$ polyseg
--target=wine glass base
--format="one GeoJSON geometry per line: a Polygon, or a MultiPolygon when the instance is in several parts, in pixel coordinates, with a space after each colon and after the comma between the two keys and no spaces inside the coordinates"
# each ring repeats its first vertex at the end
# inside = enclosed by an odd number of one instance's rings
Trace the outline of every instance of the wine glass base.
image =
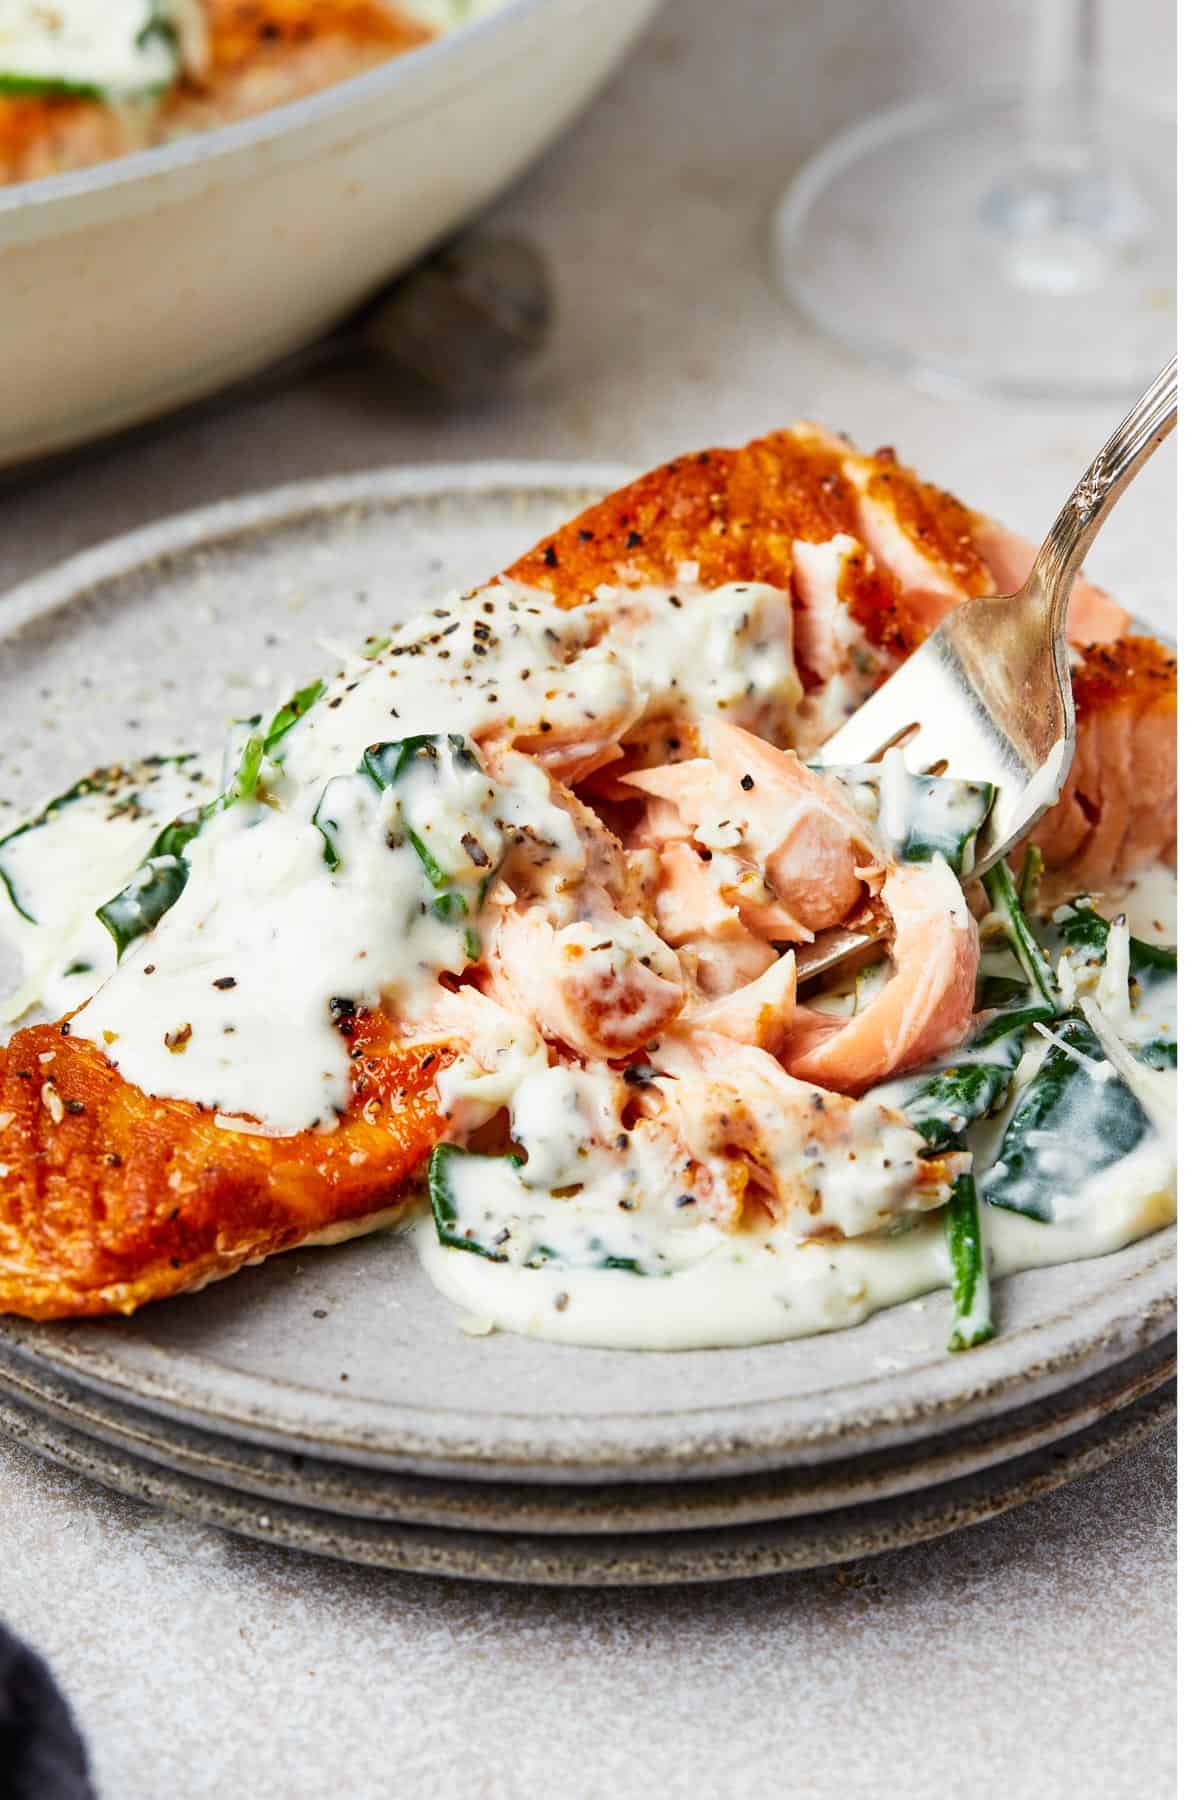
{"type": "Polygon", "coordinates": [[[1021,96],[984,94],[965,100],[920,101],[876,115],[835,139],[800,171],[783,198],[774,225],[774,267],[786,293],[830,337],[931,387],[1000,392],[1023,398],[1109,400],[1139,392],[1170,353],[1175,342],[1175,136],[1172,124],[1106,99],[1100,111],[1100,162],[1089,170],[1033,168],[1023,162],[1026,122],[1021,96]]]}

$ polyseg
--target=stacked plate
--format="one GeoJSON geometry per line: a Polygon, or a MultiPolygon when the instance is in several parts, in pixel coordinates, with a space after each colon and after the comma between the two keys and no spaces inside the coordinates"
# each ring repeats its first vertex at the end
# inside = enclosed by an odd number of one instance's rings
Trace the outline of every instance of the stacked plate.
{"type": "MultiPolygon", "coordinates": [[[[355,1561],[424,1572],[528,1582],[610,1584],[708,1579],[817,1566],[915,1541],[988,1516],[1099,1465],[1163,1424],[1173,1413],[1175,1286],[1173,1230],[1096,1261],[1021,1274],[996,1289],[996,1339],[958,1357],[945,1353],[951,1313],[944,1293],[895,1308],[848,1332],[740,1350],[653,1355],[574,1349],[514,1337],[470,1335],[422,1274],[411,1243],[396,1235],[281,1257],[194,1296],[146,1309],[132,1319],[48,1326],[0,1321],[0,1429],[114,1488],[242,1533],[355,1561]]],[[[487,575],[620,478],[621,471],[508,468],[375,475],[293,489],[168,522],[89,553],[7,599],[0,614],[0,713],[23,744],[29,804],[99,763],[218,738],[224,718],[324,660],[312,638],[358,641],[417,600],[487,575]],[[175,689],[188,685],[184,720],[175,689]]]]}
{"type": "Polygon", "coordinates": [[[9,1321],[0,1330],[0,1427],[57,1460],[126,1493],[254,1537],[381,1567],[510,1581],[594,1585],[710,1579],[810,1567],[885,1550],[980,1520],[1098,1466],[1164,1424],[1174,1412],[1170,1233],[1098,1262],[1018,1277],[1003,1285],[999,1339],[962,1357],[944,1353],[949,1310],[942,1296],[895,1309],[848,1333],[755,1349],[666,1355],[577,1351],[516,1338],[469,1336],[425,1283],[410,1245],[394,1238],[284,1257],[201,1295],[148,1310],[130,1322],[40,1327],[9,1321]]]}

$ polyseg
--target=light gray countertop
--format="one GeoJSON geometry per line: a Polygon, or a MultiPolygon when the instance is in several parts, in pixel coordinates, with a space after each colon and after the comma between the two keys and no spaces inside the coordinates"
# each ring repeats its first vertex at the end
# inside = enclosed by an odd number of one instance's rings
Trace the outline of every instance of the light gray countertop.
{"type": "Polygon", "coordinates": [[[795,1794],[819,1800],[937,1800],[965,1792],[995,1800],[1166,1800],[1173,1792],[1173,1446],[1163,1436],[1074,1486],[951,1538],[825,1572],[689,1590],[573,1594],[455,1584],[350,1568],[236,1539],[135,1505],[6,1448],[0,1464],[4,1549],[0,1610],[49,1655],[89,1734],[104,1800],[183,1796],[284,1800],[445,1796],[452,1800],[757,1800],[795,1794]]]}
{"type": "MultiPolygon", "coordinates": [[[[1172,1791],[1174,1446],[1160,1437],[1096,1476],[963,1535],[836,1571],[729,1587],[632,1594],[553,1594],[441,1583],[350,1569],[228,1538],[110,1496],[11,1447],[0,1445],[0,1614],[50,1656],[88,1734],[103,1800],[150,1796],[519,1796],[931,1796],[957,1792],[1057,1800],[1083,1786],[1095,1800],[1163,1800],[1172,1791]]],[[[581,126],[497,210],[497,219],[538,241],[554,264],[562,318],[551,354],[515,395],[473,415],[441,416],[394,404],[362,373],[334,372],[0,494],[0,589],[92,541],[170,511],[297,477],[375,465],[512,456],[657,462],[679,449],[739,440],[798,415],[815,416],[873,445],[891,441],[928,474],[1036,536],[1112,422],[1102,411],[1054,412],[922,395],[818,342],[775,296],[765,270],[770,206],[800,159],[863,110],[923,89],[1016,73],[1027,9],[1015,0],[843,0],[823,7],[794,0],[675,0],[581,126]]],[[[1168,449],[1114,518],[1092,562],[1093,573],[1156,625],[1173,622],[1175,455],[1168,449]]],[[[1169,0],[1108,8],[1110,61],[1126,89],[1154,103],[1172,89],[1174,28],[1169,0]]]]}

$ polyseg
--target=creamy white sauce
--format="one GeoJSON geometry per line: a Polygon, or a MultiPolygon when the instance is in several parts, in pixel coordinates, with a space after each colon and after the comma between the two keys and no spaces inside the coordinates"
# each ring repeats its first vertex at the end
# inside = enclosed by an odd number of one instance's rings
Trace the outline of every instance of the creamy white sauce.
{"type": "Polygon", "coordinates": [[[1146,942],[1173,945],[1178,942],[1177,878],[1174,870],[1162,864],[1152,864],[1128,880],[1115,885],[1111,890],[1093,896],[1097,909],[1109,918],[1118,913],[1124,914],[1131,934],[1146,942]]]}
{"type": "MultiPolygon", "coordinates": [[[[723,711],[735,722],[782,730],[801,697],[791,654],[790,598],[768,586],[735,584],[701,597],[686,590],[603,591],[593,603],[565,614],[541,591],[500,583],[469,599],[458,598],[401,626],[374,657],[354,657],[284,740],[279,763],[264,762],[267,804],[235,806],[207,822],[188,850],[191,872],[182,897],[152,932],[129,948],[114,976],[76,1019],[75,1033],[98,1044],[127,1078],[146,1090],[252,1116],[275,1135],[333,1123],[349,1095],[349,1069],[331,1001],[389,1009],[415,1021],[429,1010],[441,973],[458,974],[467,964],[462,927],[434,918],[428,881],[414,852],[395,837],[395,796],[379,796],[356,770],[367,746],[426,733],[511,738],[573,757],[637,721],[723,711]],[[337,815],[341,868],[329,870],[317,812],[337,815]]],[[[406,815],[444,865],[462,857],[463,834],[484,835],[485,790],[504,785],[503,818],[576,857],[573,829],[536,763],[517,755],[506,765],[505,784],[475,783],[478,791],[405,793],[406,815]]]]}
{"type": "Polygon", "coordinates": [[[566,1264],[594,1260],[579,1247],[593,1245],[599,1258],[632,1259],[662,1275],[690,1262],[714,1228],[722,1237],[741,1211],[740,1165],[726,1161],[736,1107],[752,1116],[758,1157],[771,1168],[778,1206],[786,1212],[786,1237],[863,1235],[902,1214],[945,1198],[948,1190],[918,1186],[922,1140],[902,1119],[869,1098],[852,1105],[800,1084],[766,1080],[752,1060],[744,1057],[727,1078],[698,1064],[686,1041],[666,1038],[655,1053],[655,1073],[643,1085],[653,1093],[644,1117],[625,1117],[634,1090],[605,1063],[571,1066],[511,1062],[507,1104],[512,1138],[525,1159],[518,1168],[508,1159],[460,1153],[439,1178],[453,1204],[456,1234],[518,1262],[548,1254],[566,1264]],[[820,1111],[806,1111],[805,1099],[815,1099],[820,1111]]]}
{"type": "MultiPolygon", "coordinates": [[[[586,1346],[664,1351],[741,1346],[805,1336],[856,1325],[876,1312],[950,1284],[950,1267],[942,1224],[937,1218],[918,1218],[894,1234],[830,1243],[799,1243],[780,1232],[763,1237],[725,1236],[706,1253],[665,1279],[614,1270],[501,1264],[441,1245],[431,1219],[422,1219],[415,1234],[422,1266],[440,1292],[455,1306],[502,1329],[552,1341],[586,1346]]],[[[1117,1165],[1094,1195],[1086,1219],[1045,1225],[985,1206],[981,1212],[992,1277],[1108,1254],[1174,1219],[1173,1171],[1149,1151],[1136,1168],[1117,1165]]]]}
{"type": "Polygon", "coordinates": [[[94,90],[115,101],[160,92],[175,82],[183,57],[192,69],[206,58],[206,33],[203,8],[193,0],[0,0],[0,78],[94,90]]]}
{"type": "MultiPolygon", "coordinates": [[[[148,1092],[195,1100],[227,1114],[246,1113],[277,1135],[332,1126],[349,1099],[351,1068],[338,1024],[349,1007],[385,1005],[398,1016],[420,1021],[439,998],[438,975],[460,973],[469,962],[464,924],[433,911],[434,889],[397,816],[401,797],[352,774],[334,778],[346,790],[335,798],[339,868],[328,868],[321,832],[312,824],[311,791],[299,806],[235,806],[213,819],[191,845],[189,880],[180,899],[155,930],[128,950],[116,973],[76,1019],[73,1032],[98,1044],[127,1078],[148,1092]]],[[[564,835],[570,823],[549,801],[546,776],[528,759],[514,759],[522,780],[503,790],[476,771],[438,805],[433,790],[405,795],[407,817],[452,876],[480,877],[460,845],[465,831],[488,841],[485,795],[502,794],[508,816],[526,823],[540,802],[542,831],[564,835]]]]}
{"type": "Polygon", "coordinates": [[[107,772],[94,792],[69,801],[34,828],[0,846],[0,869],[13,897],[0,888],[0,1021],[14,1021],[35,1007],[54,1019],[87,1000],[117,967],[114,939],[96,916],[96,909],[121,888],[165,824],[188,808],[207,800],[215,789],[215,758],[189,758],[107,772]]]}

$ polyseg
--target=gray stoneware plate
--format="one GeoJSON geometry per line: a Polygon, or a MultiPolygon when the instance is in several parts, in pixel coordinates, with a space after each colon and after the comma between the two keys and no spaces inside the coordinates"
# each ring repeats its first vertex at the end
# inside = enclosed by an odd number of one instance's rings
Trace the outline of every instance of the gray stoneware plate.
{"type": "MultiPolygon", "coordinates": [[[[847,1458],[959,1429],[1081,1383],[1171,1333],[1175,1317],[1175,1235],[1172,1229],[1105,1259],[1019,1275],[998,1287],[996,1340],[964,1356],[946,1355],[950,1303],[943,1293],[893,1309],[848,1332],[752,1349],[653,1355],[573,1349],[504,1336],[470,1338],[420,1272],[411,1244],[393,1235],[278,1257],[200,1294],[148,1308],[129,1320],[38,1327],[10,1319],[0,1327],[10,1358],[220,1435],[350,1464],[436,1476],[570,1483],[722,1476],[847,1458]]],[[[101,761],[197,746],[217,738],[226,719],[326,663],[316,638],[350,642],[451,587],[483,578],[627,475],[623,470],[532,464],[394,471],[286,488],[169,520],[84,554],[0,601],[0,714],[5,730],[0,794],[24,807],[101,761]]]]}
{"type": "Polygon", "coordinates": [[[511,1534],[618,1534],[711,1529],[870,1507],[880,1501],[944,1485],[1058,1445],[1172,1382],[1177,1369],[1173,1336],[1075,1386],[950,1432],[855,1457],[732,1477],[576,1485],[463,1481],[361,1467],[254,1444],[181,1423],[11,1357],[0,1339],[0,1390],[23,1408],[135,1459],[226,1490],[352,1519],[511,1534]]]}
{"type": "Polygon", "coordinates": [[[333,1515],[278,1500],[243,1495],[146,1462],[0,1395],[0,1430],[56,1462],[127,1496],[256,1540],[375,1567],[412,1573],[533,1585],[585,1587],[650,1586],[773,1575],[877,1555],[975,1524],[1095,1471],[1171,1423],[1177,1412],[1173,1381],[1058,1444],[972,1476],[880,1502],[801,1518],[721,1528],[619,1535],[591,1532],[558,1535],[434,1528],[333,1515]]]}

